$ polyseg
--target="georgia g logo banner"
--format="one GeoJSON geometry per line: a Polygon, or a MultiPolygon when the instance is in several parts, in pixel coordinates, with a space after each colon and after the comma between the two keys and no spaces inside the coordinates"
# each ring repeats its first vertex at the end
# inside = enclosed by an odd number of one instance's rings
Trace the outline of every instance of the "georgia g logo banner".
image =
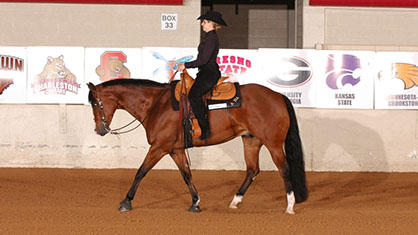
{"type": "Polygon", "coordinates": [[[308,82],[312,77],[312,69],[310,64],[304,59],[299,57],[293,56],[294,57],[285,58],[281,59],[278,63],[277,69],[274,76],[268,77],[267,81],[272,84],[280,87],[284,87],[289,88],[301,86],[308,82]]]}

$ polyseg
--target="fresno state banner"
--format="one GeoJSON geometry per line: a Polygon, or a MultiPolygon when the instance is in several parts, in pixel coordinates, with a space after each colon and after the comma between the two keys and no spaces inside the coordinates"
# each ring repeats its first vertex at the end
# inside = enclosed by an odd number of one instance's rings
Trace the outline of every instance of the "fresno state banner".
{"type": "Polygon", "coordinates": [[[246,50],[224,49],[220,49],[217,59],[217,63],[219,64],[219,68],[221,72],[221,76],[228,77],[228,81],[233,82],[237,82],[241,84],[245,84],[251,82],[252,79],[256,79],[257,75],[255,69],[257,66],[256,62],[257,58],[257,50],[246,50]]]}
{"type": "Polygon", "coordinates": [[[309,4],[313,6],[351,6],[372,7],[418,7],[418,1],[414,0],[377,0],[379,1],[373,0],[309,0],[309,4]]]}
{"type": "Polygon", "coordinates": [[[183,4],[183,0],[48,0],[0,0],[0,2],[26,2],[35,3],[33,2],[40,3],[82,3],[101,4],[140,4],[161,5],[181,5],[183,4]]]}

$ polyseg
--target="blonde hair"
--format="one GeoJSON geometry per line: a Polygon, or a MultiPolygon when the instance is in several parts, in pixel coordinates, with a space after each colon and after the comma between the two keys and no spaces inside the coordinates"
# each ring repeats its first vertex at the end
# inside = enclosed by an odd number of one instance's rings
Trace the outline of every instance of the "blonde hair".
{"type": "Polygon", "coordinates": [[[215,30],[218,30],[222,28],[222,26],[215,22],[212,22],[215,30]]]}
{"type": "Polygon", "coordinates": [[[213,21],[206,19],[203,20],[206,21],[210,23],[212,23],[214,29],[217,30],[221,29],[223,27],[221,25],[213,21]]]}

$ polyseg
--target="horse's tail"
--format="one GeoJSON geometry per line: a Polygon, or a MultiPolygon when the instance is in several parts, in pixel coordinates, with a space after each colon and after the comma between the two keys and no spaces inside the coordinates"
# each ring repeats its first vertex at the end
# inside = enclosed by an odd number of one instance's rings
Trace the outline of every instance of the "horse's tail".
{"type": "Polygon", "coordinates": [[[308,199],[308,192],[306,184],[306,179],[305,170],[304,159],[301,140],[300,138],[298,125],[294,109],[292,104],[288,98],[283,95],[284,100],[286,104],[290,120],[290,124],[288,132],[286,137],[285,144],[285,149],[286,157],[290,170],[290,179],[292,184],[292,188],[295,196],[296,203],[300,203],[308,199]]]}

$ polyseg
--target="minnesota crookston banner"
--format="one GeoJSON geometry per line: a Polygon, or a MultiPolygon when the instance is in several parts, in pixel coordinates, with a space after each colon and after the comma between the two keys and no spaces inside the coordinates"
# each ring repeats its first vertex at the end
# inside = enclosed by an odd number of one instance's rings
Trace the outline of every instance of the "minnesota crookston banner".
{"type": "Polygon", "coordinates": [[[375,87],[375,109],[418,109],[418,53],[383,52],[379,52],[376,54],[375,87]]]}

